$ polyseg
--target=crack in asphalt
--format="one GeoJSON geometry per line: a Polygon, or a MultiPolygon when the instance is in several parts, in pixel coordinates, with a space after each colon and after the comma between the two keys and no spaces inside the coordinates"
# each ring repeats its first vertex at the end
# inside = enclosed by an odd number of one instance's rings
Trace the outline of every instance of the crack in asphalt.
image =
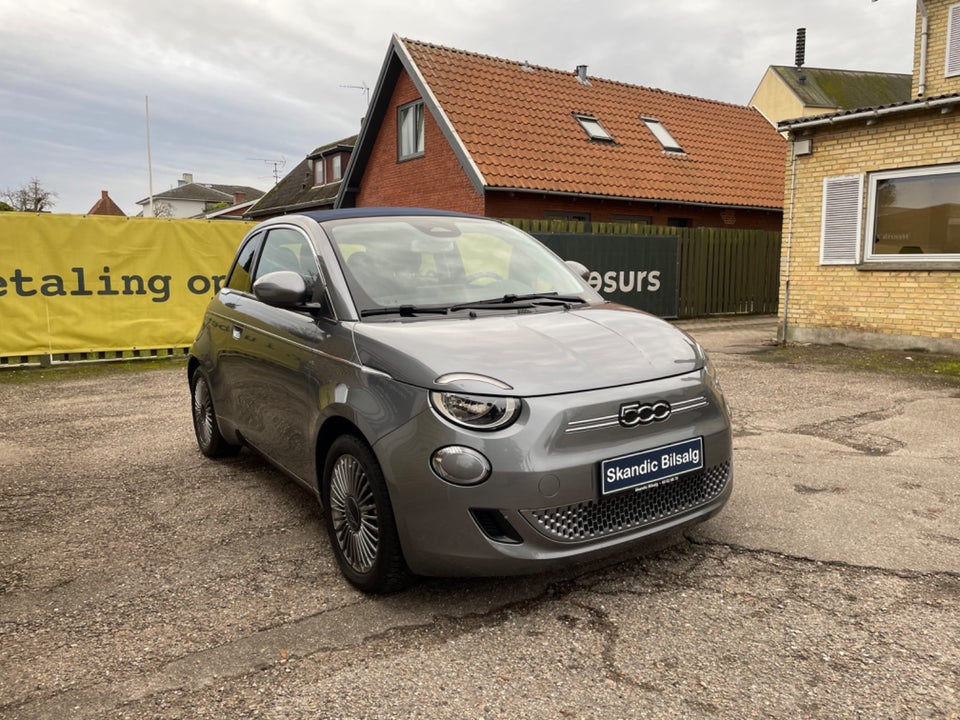
{"type": "Polygon", "coordinates": [[[887,455],[905,447],[905,443],[897,439],[877,434],[857,431],[864,425],[881,421],[903,414],[905,405],[900,404],[892,408],[874,410],[837,418],[824,422],[801,425],[785,432],[812,436],[838,443],[868,455],[875,456],[887,455]]]}
{"type": "MultiPolygon", "coordinates": [[[[144,675],[114,679],[60,692],[53,696],[0,705],[0,713],[27,712],[23,717],[102,717],[105,712],[168,692],[198,691],[215,683],[251,675],[289,659],[303,659],[364,646],[363,659],[389,656],[391,649],[416,644],[437,646],[481,629],[501,626],[514,619],[526,617],[553,604],[563,604],[586,615],[586,623],[571,614],[558,613],[557,620],[573,627],[584,627],[602,638],[601,657],[607,679],[615,685],[623,684],[648,692],[663,692],[663,688],[638,679],[617,668],[617,649],[621,629],[602,606],[583,599],[584,595],[616,597],[627,595],[648,596],[682,588],[702,587],[704,565],[710,561],[724,565],[733,555],[807,564],[822,568],[850,569],[906,580],[929,578],[960,579],[960,572],[909,572],[824,560],[685,537],[690,546],[718,550],[722,555],[677,556],[673,573],[645,590],[603,589],[603,585],[622,568],[631,568],[626,577],[652,577],[646,565],[650,557],[633,558],[545,584],[538,592],[475,612],[435,614],[425,619],[416,613],[420,603],[414,602],[412,622],[404,622],[403,616],[384,612],[384,603],[403,613],[405,602],[416,598],[416,590],[383,600],[361,599],[288,622],[266,627],[230,642],[175,658],[144,675]]],[[[725,575],[716,570],[705,577],[717,579],[725,575]]],[[[800,596],[799,588],[791,588],[791,595],[800,596]]]]}

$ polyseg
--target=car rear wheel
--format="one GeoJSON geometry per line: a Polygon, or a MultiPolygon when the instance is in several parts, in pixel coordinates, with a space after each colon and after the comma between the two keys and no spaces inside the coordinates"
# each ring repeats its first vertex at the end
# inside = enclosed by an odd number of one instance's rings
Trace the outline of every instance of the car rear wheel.
{"type": "Polygon", "coordinates": [[[396,592],[406,586],[412,577],[403,558],[391,504],[381,469],[371,449],[360,439],[351,435],[343,435],[334,442],[327,456],[324,471],[324,514],[332,546],[341,571],[350,582],[365,592],[378,593],[396,592]]]}
{"type": "Polygon", "coordinates": [[[208,382],[205,375],[198,369],[191,378],[191,403],[193,424],[198,445],[201,452],[209,458],[218,458],[234,455],[240,450],[240,446],[228,442],[221,433],[217,422],[215,409],[208,382]]]}

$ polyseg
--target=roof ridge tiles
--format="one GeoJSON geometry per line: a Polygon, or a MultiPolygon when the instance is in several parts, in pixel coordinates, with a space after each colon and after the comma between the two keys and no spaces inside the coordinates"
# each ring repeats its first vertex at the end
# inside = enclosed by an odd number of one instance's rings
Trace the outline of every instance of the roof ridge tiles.
{"type": "MultiPolygon", "coordinates": [[[[479,52],[466,50],[401,36],[400,41],[406,46],[418,46],[456,54],[477,59],[493,61],[512,66],[564,76],[576,77],[576,70],[569,71],[542,65],[532,64],[528,60],[520,61],[479,52]]],[[[682,98],[741,109],[745,106],[729,102],[665,89],[656,87],[591,75],[587,77],[591,83],[595,82],[613,85],[636,90],[643,90],[654,93],[658,93],[676,98],[682,98]]]]}

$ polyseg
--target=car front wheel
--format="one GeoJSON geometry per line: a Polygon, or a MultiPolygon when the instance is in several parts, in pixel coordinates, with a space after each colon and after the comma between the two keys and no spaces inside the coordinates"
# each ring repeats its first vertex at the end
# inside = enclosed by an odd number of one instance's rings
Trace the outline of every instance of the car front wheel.
{"type": "Polygon", "coordinates": [[[360,439],[351,435],[343,435],[334,442],[327,456],[324,471],[324,514],[332,546],[341,571],[350,582],[363,591],[373,593],[393,593],[410,583],[411,576],[402,554],[391,505],[382,472],[372,450],[360,439]]]}

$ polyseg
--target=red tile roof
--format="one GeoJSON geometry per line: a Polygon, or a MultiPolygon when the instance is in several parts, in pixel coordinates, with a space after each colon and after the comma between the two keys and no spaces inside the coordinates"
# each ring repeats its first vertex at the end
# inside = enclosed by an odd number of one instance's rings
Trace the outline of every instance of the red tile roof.
{"type": "Polygon", "coordinates": [[[89,215],[97,215],[120,216],[127,217],[123,211],[109,196],[107,190],[102,190],[100,198],[87,213],[89,215]]]}
{"type": "Polygon", "coordinates": [[[405,39],[398,44],[404,49],[481,174],[486,187],[665,201],[782,209],[786,155],[786,141],[755,109],[592,77],[582,84],[576,72],[561,71],[405,39]],[[640,118],[657,118],[682,147],[684,154],[666,152],[640,118]],[[574,115],[592,115],[613,136],[614,142],[590,140],[574,115]]]}

